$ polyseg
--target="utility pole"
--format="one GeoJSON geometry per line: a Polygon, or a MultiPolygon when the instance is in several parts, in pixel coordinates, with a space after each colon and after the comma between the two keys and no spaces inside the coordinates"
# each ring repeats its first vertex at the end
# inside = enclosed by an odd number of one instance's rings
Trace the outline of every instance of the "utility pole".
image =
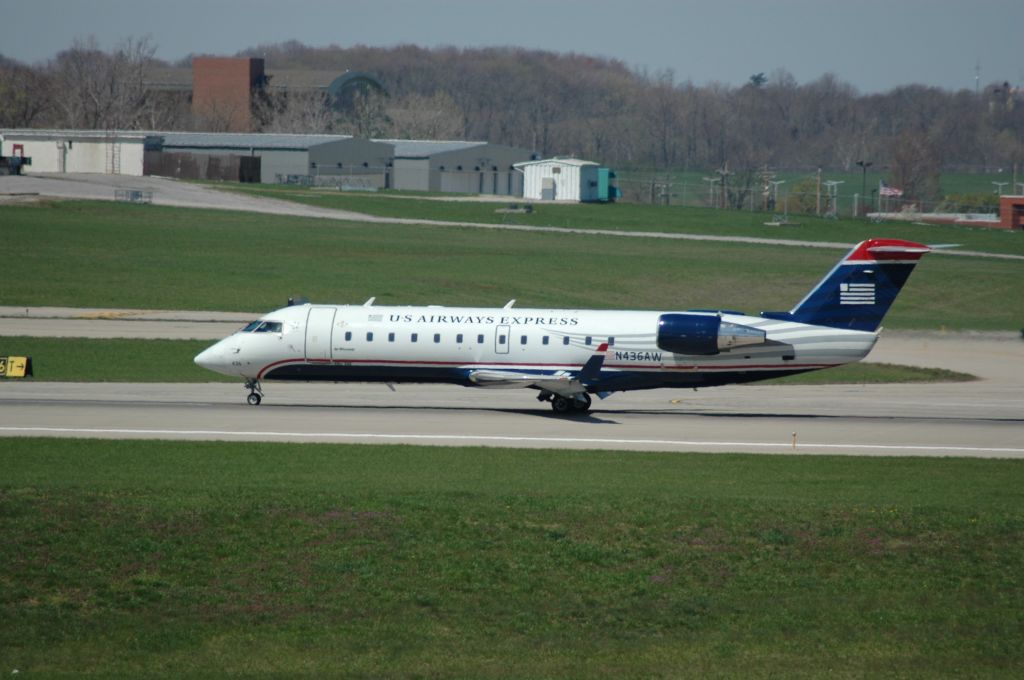
{"type": "Polygon", "coordinates": [[[772,196],[773,210],[777,211],[778,188],[781,184],[785,183],[785,180],[770,180],[769,182],[772,186],[772,196]]]}
{"type": "Polygon", "coordinates": [[[844,183],[844,181],[825,181],[826,191],[829,201],[829,211],[826,216],[833,217],[838,217],[838,207],[837,203],[838,195],[838,185],[844,183]]]}
{"type": "Polygon", "coordinates": [[[728,169],[728,163],[726,162],[723,168],[716,171],[720,177],[722,184],[722,208],[727,208],[728,192],[728,177],[732,174],[728,169]]]}
{"type": "Polygon", "coordinates": [[[855,163],[862,168],[862,190],[861,194],[862,200],[866,193],[866,176],[867,168],[873,165],[872,161],[859,160],[855,163]]]}
{"type": "Polygon", "coordinates": [[[819,216],[821,215],[821,168],[818,168],[817,173],[816,203],[816,215],[819,216]]]}
{"type": "Polygon", "coordinates": [[[709,182],[709,204],[713,207],[717,207],[717,205],[714,196],[714,184],[720,181],[720,178],[703,177],[702,180],[709,182]]]}

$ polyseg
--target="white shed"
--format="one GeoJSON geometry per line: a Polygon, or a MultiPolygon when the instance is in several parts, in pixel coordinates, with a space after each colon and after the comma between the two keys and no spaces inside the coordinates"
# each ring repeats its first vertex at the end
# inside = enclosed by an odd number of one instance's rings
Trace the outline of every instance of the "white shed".
{"type": "Polygon", "coordinates": [[[0,155],[22,155],[32,158],[32,164],[25,169],[28,173],[100,173],[141,176],[143,171],[144,145],[146,134],[142,132],[126,131],[60,130],[31,129],[1,129],[2,149],[0,155]]]}
{"type": "Polygon", "coordinates": [[[524,198],[530,200],[550,200],[580,202],[599,201],[609,201],[608,186],[609,171],[594,162],[579,159],[554,157],[556,158],[525,162],[515,164],[515,168],[524,174],[524,198]]]}

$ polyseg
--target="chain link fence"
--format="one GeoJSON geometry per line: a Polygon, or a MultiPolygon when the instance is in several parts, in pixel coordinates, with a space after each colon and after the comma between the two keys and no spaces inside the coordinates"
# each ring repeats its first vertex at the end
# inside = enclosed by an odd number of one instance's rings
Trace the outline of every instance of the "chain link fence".
{"type": "Polygon", "coordinates": [[[910,215],[938,213],[982,218],[999,214],[998,195],[977,195],[949,196],[940,201],[922,201],[894,195],[897,191],[867,184],[864,193],[843,191],[843,182],[822,181],[819,186],[816,178],[793,182],[769,180],[728,184],[720,177],[708,177],[697,183],[663,175],[619,176],[617,184],[622,194],[621,201],[655,205],[699,207],[771,213],[778,215],[813,215],[829,218],[867,217],[878,214],[899,214],[910,215]]]}

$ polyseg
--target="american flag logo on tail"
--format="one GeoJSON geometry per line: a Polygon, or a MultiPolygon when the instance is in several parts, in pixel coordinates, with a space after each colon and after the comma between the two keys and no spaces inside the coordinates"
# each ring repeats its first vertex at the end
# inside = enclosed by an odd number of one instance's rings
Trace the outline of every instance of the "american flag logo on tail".
{"type": "Polygon", "coordinates": [[[875,305],[875,283],[871,282],[867,283],[840,283],[840,305],[875,305]]]}

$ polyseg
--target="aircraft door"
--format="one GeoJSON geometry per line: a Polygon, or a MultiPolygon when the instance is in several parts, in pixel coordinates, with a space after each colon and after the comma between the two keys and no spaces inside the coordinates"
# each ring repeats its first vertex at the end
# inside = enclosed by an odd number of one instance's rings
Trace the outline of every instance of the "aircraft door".
{"type": "Polygon", "coordinates": [[[306,360],[328,360],[332,358],[331,347],[332,333],[336,309],[332,307],[311,307],[308,314],[306,326],[305,351],[306,360]]]}
{"type": "Polygon", "coordinates": [[[495,336],[495,352],[498,354],[509,354],[509,349],[510,335],[509,326],[505,325],[500,325],[496,327],[495,336]]]}

